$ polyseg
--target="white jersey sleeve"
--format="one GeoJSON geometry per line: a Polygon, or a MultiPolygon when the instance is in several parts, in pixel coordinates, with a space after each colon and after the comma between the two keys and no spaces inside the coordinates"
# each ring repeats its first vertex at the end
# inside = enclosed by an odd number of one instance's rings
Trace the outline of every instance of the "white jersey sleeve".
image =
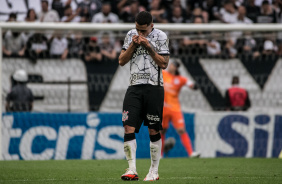
{"type": "Polygon", "coordinates": [[[127,50],[132,41],[132,37],[135,35],[137,35],[137,32],[133,30],[130,30],[127,34],[124,40],[124,43],[122,48],[123,50],[127,50]]]}
{"type": "Polygon", "coordinates": [[[158,54],[163,55],[168,55],[170,54],[169,49],[169,39],[168,39],[166,34],[164,32],[160,31],[158,35],[157,33],[156,40],[153,39],[154,42],[155,40],[155,46],[154,46],[158,54]]]}

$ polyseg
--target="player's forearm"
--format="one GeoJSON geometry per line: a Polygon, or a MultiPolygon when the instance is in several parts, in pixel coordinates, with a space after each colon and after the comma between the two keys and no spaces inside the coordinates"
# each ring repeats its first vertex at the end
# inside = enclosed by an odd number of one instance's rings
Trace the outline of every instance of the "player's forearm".
{"type": "Polygon", "coordinates": [[[152,58],[160,68],[165,69],[167,68],[169,60],[169,55],[165,55],[165,56],[160,55],[157,53],[156,52],[152,47],[151,45],[144,48],[146,48],[146,49],[149,53],[152,58]]]}
{"type": "Polygon", "coordinates": [[[131,44],[130,45],[127,50],[123,51],[125,50],[122,51],[119,57],[119,65],[123,66],[129,62],[132,57],[134,53],[134,51],[136,47],[133,43],[131,44]]]}

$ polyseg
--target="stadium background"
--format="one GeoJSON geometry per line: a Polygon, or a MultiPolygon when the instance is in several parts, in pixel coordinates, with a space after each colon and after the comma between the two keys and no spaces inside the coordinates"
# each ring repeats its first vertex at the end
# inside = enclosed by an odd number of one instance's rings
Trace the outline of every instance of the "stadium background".
{"type": "MultiPolygon", "coordinates": [[[[63,62],[58,56],[50,54],[51,41],[47,41],[47,46],[46,54],[35,59],[30,55],[32,48],[32,41],[30,37],[35,34],[34,30],[20,32],[26,42],[26,52],[24,56],[3,56],[2,63],[2,107],[3,115],[1,127],[1,158],[6,160],[83,159],[124,159],[122,144],[123,130],[121,124],[121,112],[123,97],[129,81],[129,65],[118,67],[117,59],[126,31],[111,31],[106,33],[110,38],[110,44],[104,44],[102,38],[105,32],[96,31],[88,32],[84,31],[76,32],[55,32],[63,36],[68,43],[69,55],[63,62]],[[6,113],[4,109],[6,96],[13,84],[10,76],[19,68],[27,70],[29,77],[28,85],[32,90],[35,96],[34,108],[32,113],[6,113]],[[85,45],[91,40],[96,40],[99,46],[106,50],[116,50],[117,54],[116,59],[109,59],[103,56],[101,61],[86,61],[84,55],[77,56],[75,52],[71,52],[71,44],[77,34],[81,34],[85,45]]],[[[196,150],[202,153],[203,157],[237,156],[244,157],[278,157],[282,147],[282,91],[281,78],[282,70],[280,32],[275,31],[229,32],[166,31],[170,39],[171,53],[171,59],[178,59],[181,63],[180,73],[199,84],[200,89],[196,92],[183,88],[180,98],[189,134],[196,150]],[[233,75],[240,75],[241,85],[248,90],[252,104],[248,112],[224,112],[225,106],[224,98],[225,90],[229,87],[233,75]],[[243,39],[249,34],[256,44],[249,52],[245,52],[243,39]],[[210,42],[220,43],[219,53],[213,50],[208,46],[210,42]],[[206,44],[186,44],[190,40],[204,40],[206,44]],[[264,55],[264,49],[272,51],[264,55]],[[260,55],[253,57],[257,51],[260,55]]],[[[33,8],[37,12],[41,11],[40,0],[1,0],[0,20],[7,21],[11,12],[15,12],[17,16],[17,21],[23,23],[28,9],[33,8]]],[[[192,1],[188,1],[192,12],[190,16],[186,15],[184,24],[192,24],[196,17],[201,17],[203,25],[207,21],[213,24],[221,22],[213,18],[207,19],[205,16],[208,11],[203,11],[205,7],[192,1]],[[198,6],[203,8],[200,14],[198,6]]],[[[138,149],[137,158],[149,158],[149,152],[147,147],[149,140],[145,127],[142,134],[138,134],[138,146],[145,149],[138,149]]],[[[183,157],[187,156],[174,130],[168,131],[168,137],[175,137],[177,141],[176,147],[166,156],[173,157],[183,157]]],[[[174,4],[170,1],[159,1],[160,6],[156,10],[169,10],[179,5],[174,4]]],[[[280,23],[279,10],[279,1],[274,1],[269,3],[276,13],[275,23],[280,23]]],[[[140,9],[149,7],[158,1],[140,1],[140,9]]],[[[42,37],[49,39],[54,32],[50,29],[48,33],[44,31],[35,32],[42,37]]],[[[157,17],[155,21],[160,24],[167,19],[170,24],[173,19],[168,19],[171,13],[166,16],[157,17]]],[[[82,1],[70,1],[74,12],[82,1]]],[[[220,1],[214,1],[219,13],[224,6],[220,1]]],[[[7,38],[8,30],[3,30],[2,38],[4,43],[7,38]]],[[[113,12],[118,13],[117,6],[111,0],[113,12]]],[[[246,2],[232,1],[237,8],[240,2],[247,7],[246,2]]],[[[126,20],[123,16],[119,15],[118,23],[126,20]]],[[[180,1],[180,5],[184,9],[185,1],[180,1]]],[[[125,4],[124,12],[128,9],[125,4]]],[[[48,6],[52,7],[52,0],[48,6]]]]}

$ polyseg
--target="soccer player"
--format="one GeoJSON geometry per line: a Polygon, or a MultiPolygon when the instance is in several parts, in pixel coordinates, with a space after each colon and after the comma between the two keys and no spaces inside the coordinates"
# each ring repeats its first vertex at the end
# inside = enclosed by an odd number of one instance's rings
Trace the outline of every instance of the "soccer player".
{"type": "Polygon", "coordinates": [[[138,133],[143,121],[145,126],[148,126],[148,128],[150,139],[150,144],[151,166],[147,175],[143,181],[151,181],[159,179],[158,170],[159,162],[161,155],[161,151],[162,145],[160,131],[162,128],[162,118],[164,94],[162,70],[166,68],[168,64],[170,51],[169,52],[167,35],[161,30],[154,28],[152,16],[148,11],[142,11],[135,17],[135,24],[136,28],[129,31],[125,38],[121,53],[119,57],[119,64],[122,66],[129,62],[130,64],[130,84],[125,95],[123,106],[123,110],[122,119],[125,133],[124,138],[124,152],[129,165],[128,169],[120,178],[124,180],[138,180],[138,176],[136,170],[136,152],[137,146],[135,137],[135,133],[138,133]]]}
{"type": "Polygon", "coordinates": [[[197,89],[197,86],[191,81],[184,77],[179,75],[179,73],[178,69],[180,65],[177,61],[173,61],[169,66],[167,71],[163,70],[163,76],[165,93],[163,113],[163,121],[162,123],[163,129],[161,132],[162,141],[162,145],[164,145],[165,138],[165,134],[167,130],[169,127],[169,122],[171,121],[173,126],[176,130],[180,137],[181,141],[187,152],[190,157],[198,157],[201,155],[198,153],[193,151],[193,150],[189,136],[185,128],[185,124],[178,97],[180,91],[183,86],[187,86],[192,89],[197,89]]]}

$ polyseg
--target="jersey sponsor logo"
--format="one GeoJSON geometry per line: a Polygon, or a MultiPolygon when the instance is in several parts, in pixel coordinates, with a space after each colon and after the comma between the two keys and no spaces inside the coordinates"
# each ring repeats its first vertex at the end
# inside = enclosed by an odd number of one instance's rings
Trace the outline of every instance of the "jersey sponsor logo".
{"type": "Polygon", "coordinates": [[[160,121],[160,117],[159,119],[158,115],[153,115],[147,114],[147,119],[151,121],[156,121],[156,122],[160,121]]]}
{"type": "Polygon", "coordinates": [[[149,122],[149,125],[153,125],[157,123],[149,122]]]}
{"type": "Polygon", "coordinates": [[[122,114],[122,121],[124,121],[128,120],[128,114],[129,112],[124,110],[122,114]]]}
{"type": "Polygon", "coordinates": [[[131,75],[132,82],[133,81],[134,81],[142,79],[149,79],[150,77],[150,73],[135,73],[131,75]]]}
{"type": "Polygon", "coordinates": [[[145,55],[143,54],[148,55],[149,55],[148,51],[145,49],[143,48],[145,47],[139,46],[135,51],[132,57],[132,59],[133,59],[140,55],[145,55]]]}

